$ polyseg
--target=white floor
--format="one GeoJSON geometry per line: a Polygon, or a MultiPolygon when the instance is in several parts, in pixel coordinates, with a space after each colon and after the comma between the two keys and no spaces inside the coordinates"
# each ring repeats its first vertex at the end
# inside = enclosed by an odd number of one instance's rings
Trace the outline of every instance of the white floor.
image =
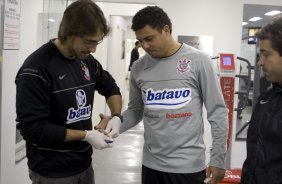
{"type": "Polygon", "coordinates": [[[143,125],[141,122],[140,124],[127,131],[122,134],[115,140],[114,147],[112,148],[101,150],[95,150],[93,156],[93,166],[95,174],[95,184],[141,184],[141,167],[143,140],[143,125]]]}

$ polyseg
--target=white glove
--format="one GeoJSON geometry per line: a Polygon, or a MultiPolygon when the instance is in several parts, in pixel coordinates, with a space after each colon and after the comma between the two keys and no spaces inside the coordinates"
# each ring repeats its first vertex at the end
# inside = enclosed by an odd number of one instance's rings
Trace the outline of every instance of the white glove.
{"type": "Polygon", "coordinates": [[[96,130],[92,130],[94,131],[86,131],[86,135],[83,141],[87,141],[90,144],[95,148],[99,150],[106,148],[112,147],[113,145],[113,139],[111,137],[107,136],[100,132],[96,130]]]}
{"type": "Polygon", "coordinates": [[[119,132],[121,124],[121,119],[119,117],[115,116],[113,117],[112,117],[108,123],[106,128],[104,132],[109,136],[113,138],[115,138],[119,136],[119,132]]]}

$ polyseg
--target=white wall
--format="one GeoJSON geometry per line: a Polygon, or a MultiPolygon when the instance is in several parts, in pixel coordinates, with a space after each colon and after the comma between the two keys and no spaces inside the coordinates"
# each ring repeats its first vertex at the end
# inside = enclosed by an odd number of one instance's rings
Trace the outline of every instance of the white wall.
{"type": "Polygon", "coordinates": [[[28,176],[27,172],[26,159],[18,164],[15,164],[15,151],[16,125],[15,120],[16,116],[15,111],[15,97],[16,93],[14,81],[18,67],[18,50],[3,50],[3,63],[2,68],[3,66],[2,74],[3,78],[2,79],[2,102],[1,107],[2,105],[1,120],[1,184],[13,184],[28,183],[28,176]]]}
{"type": "MultiPolygon", "coordinates": [[[[236,0],[232,1],[220,0],[178,0],[177,2],[169,0],[141,1],[145,3],[156,3],[166,11],[171,18],[173,25],[173,34],[176,39],[176,35],[187,35],[214,36],[214,53],[224,52],[233,53],[240,56],[241,36],[242,29],[241,25],[243,9],[243,4],[257,4],[282,5],[282,0],[236,0]]],[[[2,74],[1,79],[2,84],[1,109],[1,184],[24,184],[29,183],[27,174],[26,159],[15,166],[15,90],[14,79],[20,62],[35,49],[36,45],[35,40],[37,28],[37,12],[41,11],[43,7],[40,0],[21,0],[21,39],[26,40],[26,45],[21,46],[21,51],[10,51],[8,50],[3,52],[2,74]]],[[[126,5],[117,5],[113,3],[105,3],[100,6],[104,12],[108,20],[112,15],[133,16],[140,7],[138,4],[126,5]]],[[[241,167],[245,156],[245,142],[235,142],[234,138],[232,142],[233,147],[231,167],[241,167]]],[[[101,49],[101,53],[97,54],[103,66],[107,68],[107,54],[108,43],[104,43],[97,49],[101,49]]],[[[236,136],[233,130],[233,138],[236,136]]]]}

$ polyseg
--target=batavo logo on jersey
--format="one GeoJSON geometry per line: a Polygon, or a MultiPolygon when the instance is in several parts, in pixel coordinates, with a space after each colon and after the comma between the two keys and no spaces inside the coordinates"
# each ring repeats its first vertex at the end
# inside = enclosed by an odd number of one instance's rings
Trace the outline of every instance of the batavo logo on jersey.
{"type": "Polygon", "coordinates": [[[192,116],[192,112],[186,112],[182,113],[178,113],[174,114],[166,113],[165,117],[166,115],[166,119],[173,119],[178,118],[176,119],[180,118],[184,118],[192,116]]]}
{"type": "Polygon", "coordinates": [[[179,64],[177,66],[177,70],[181,73],[183,74],[184,73],[188,72],[190,69],[190,64],[191,60],[183,59],[184,60],[179,60],[178,62],[179,64]]]}
{"type": "Polygon", "coordinates": [[[190,88],[167,89],[166,89],[155,91],[151,88],[148,89],[143,91],[143,100],[146,107],[147,108],[151,108],[170,109],[174,109],[182,107],[186,105],[191,99],[191,92],[190,88]]]}
{"type": "Polygon", "coordinates": [[[67,119],[69,121],[65,122],[68,124],[76,122],[81,120],[85,120],[90,118],[91,116],[91,105],[85,106],[87,102],[86,95],[85,91],[81,89],[78,89],[76,92],[77,109],[74,109],[73,107],[68,110],[68,114],[67,119]]]}

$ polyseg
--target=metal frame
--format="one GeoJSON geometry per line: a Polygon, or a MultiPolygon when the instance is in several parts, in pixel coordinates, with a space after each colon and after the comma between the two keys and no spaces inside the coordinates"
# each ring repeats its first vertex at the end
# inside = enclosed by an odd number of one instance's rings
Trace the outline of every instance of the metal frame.
{"type": "MultiPolygon", "coordinates": [[[[242,106],[239,106],[239,104],[237,104],[237,107],[234,107],[234,111],[237,111],[245,109],[248,103],[248,99],[251,88],[251,70],[254,68],[250,65],[252,64],[246,59],[241,57],[236,57],[236,59],[244,62],[247,64],[248,74],[246,75],[241,75],[235,74],[234,78],[235,77],[245,79],[247,80],[247,86],[246,91],[242,92],[243,91],[235,91],[235,94],[239,95],[243,95],[245,100],[242,106]]],[[[249,122],[246,122],[240,129],[236,130],[235,140],[238,141],[246,141],[246,138],[241,138],[239,137],[240,135],[245,129],[249,124],[249,122]]],[[[219,56],[215,56],[211,58],[212,60],[219,59],[219,56]]]]}
{"type": "MultiPolygon", "coordinates": [[[[251,88],[251,70],[254,68],[250,65],[252,64],[246,59],[241,57],[237,57],[237,59],[242,61],[246,63],[247,63],[248,74],[246,75],[241,75],[241,74],[234,76],[236,77],[244,79],[247,81],[247,87],[245,92],[237,91],[236,90],[235,94],[241,95],[245,97],[244,99],[245,99],[242,105],[243,106],[239,106],[238,104],[237,108],[234,109],[234,111],[244,110],[247,107],[248,103],[248,99],[251,88]]],[[[249,122],[245,122],[237,131],[236,129],[236,134],[235,139],[238,141],[246,141],[246,138],[241,138],[240,135],[246,128],[249,124],[249,122]]]]}

